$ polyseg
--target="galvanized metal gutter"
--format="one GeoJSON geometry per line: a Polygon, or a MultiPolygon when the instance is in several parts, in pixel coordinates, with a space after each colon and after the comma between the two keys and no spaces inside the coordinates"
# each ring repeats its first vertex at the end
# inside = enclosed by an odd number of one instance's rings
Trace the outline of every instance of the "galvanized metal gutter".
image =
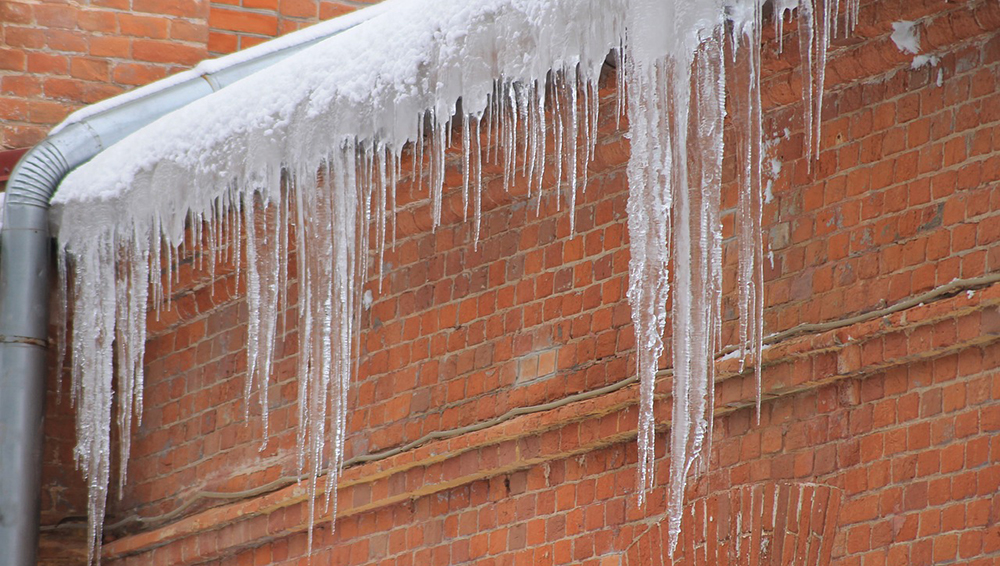
{"type": "Polygon", "coordinates": [[[54,129],[52,134],[22,157],[8,179],[0,240],[0,566],[33,566],[36,562],[39,525],[45,384],[47,358],[52,245],[49,224],[49,201],[64,176],[114,143],[168,113],[276,63],[305,48],[371,18],[388,9],[386,5],[376,5],[204,64],[197,68],[79,111],[54,129]]]}

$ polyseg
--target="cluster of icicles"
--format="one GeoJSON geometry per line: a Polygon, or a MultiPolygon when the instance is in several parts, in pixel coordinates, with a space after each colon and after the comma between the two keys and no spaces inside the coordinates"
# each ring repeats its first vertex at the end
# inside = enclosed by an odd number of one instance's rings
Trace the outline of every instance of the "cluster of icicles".
{"type": "MultiPolygon", "coordinates": [[[[110,476],[112,415],[116,414],[120,440],[120,482],[124,485],[133,418],[141,419],[146,308],[169,306],[173,273],[184,246],[203,250],[197,260],[214,273],[218,261],[232,261],[245,275],[249,315],[246,406],[255,394],[267,429],[267,392],[279,318],[292,307],[298,318],[298,465],[310,481],[309,523],[314,521],[321,477],[325,472],[325,513],[335,514],[337,478],[343,461],[347,393],[358,350],[362,290],[371,262],[381,267],[383,250],[394,241],[395,192],[403,186],[429,187],[435,226],[439,223],[449,148],[459,146],[463,173],[461,190],[478,239],[484,159],[502,164],[505,186],[522,178],[533,194],[562,187],[572,210],[577,193],[584,190],[597,138],[599,77],[607,52],[618,53],[620,109],[627,111],[630,141],[628,221],[631,254],[628,293],[636,335],[640,392],[639,441],[640,502],[653,482],[655,421],[653,410],[655,382],[667,318],[672,320],[673,385],[668,498],[669,532],[673,545],[679,533],[687,474],[705,468],[712,432],[714,361],[721,335],[722,243],[720,199],[726,97],[732,101],[739,142],[738,241],[739,339],[743,360],[756,361],[758,386],[762,328],[761,160],[762,150],[760,86],[761,0],[623,0],[534,2],[552,11],[519,19],[538,44],[551,29],[564,27],[582,35],[575,57],[541,44],[550,58],[535,75],[509,71],[503,61],[429,59],[441,64],[487,70],[462,76],[462,85],[437,84],[447,99],[428,91],[421,99],[433,102],[404,115],[399,108],[380,107],[378,117],[388,126],[333,139],[319,155],[281,154],[248,173],[215,172],[227,182],[207,185],[195,170],[185,180],[197,186],[203,198],[154,206],[155,212],[117,224],[111,220],[119,211],[104,194],[90,210],[81,196],[62,202],[60,270],[63,308],[72,313],[71,359],[78,439],[75,455],[89,485],[89,543],[98,558],[110,476]],[[289,250],[296,249],[297,306],[287,304],[289,250]],[[108,214],[107,224],[99,231],[72,228],[75,217],[108,214]],[[726,92],[726,69],[739,73],[745,92],[726,92]],[[410,124],[402,136],[390,135],[399,120],[410,124]],[[415,170],[401,171],[405,153],[415,170]]],[[[789,9],[798,8],[800,46],[805,64],[805,117],[809,152],[816,149],[826,50],[836,25],[840,0],[782,0],[775,6],[777,26],[789,9]]],[[[498,21],[527,5],[519,0],[494,0],[484,7],[498,21]]],[[[848,28],[856,20],[857,0],[846,0],[848,28]]],[[[450,9],[446,0],[424,2],[426,11],[450,9]]],[[[506,29],[499,25],[467,30],[469,36],[506,29]]]]}

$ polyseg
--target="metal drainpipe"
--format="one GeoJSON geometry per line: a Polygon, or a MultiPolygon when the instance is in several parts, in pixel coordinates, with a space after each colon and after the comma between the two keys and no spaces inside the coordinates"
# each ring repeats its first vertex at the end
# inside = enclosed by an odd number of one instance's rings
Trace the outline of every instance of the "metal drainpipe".
{"type": "Polygon", "coordinates": [[[8,566],[33,566],[36,562],[39,523],[45,382],[47,357],[52,244],[49,229],[49,201],[64,176],[114,143],[164,115],[262,69],[328,37],[335,35],[384,11],[383,6],[376,5],[324,24],[323,36],[310,28],[282,37],[280,49],[269,48],[267,43],[229,57],[234,63],[228,66],[225,58],[214,61],[207,72],[191,72],[189,78],[180,82],[170,79],[144,87],[148,93],[76,121],[72,115],[51,136],[24,155],[12,173],[7,185],[3,225],[0,231],[0,564],[8,566]]]}

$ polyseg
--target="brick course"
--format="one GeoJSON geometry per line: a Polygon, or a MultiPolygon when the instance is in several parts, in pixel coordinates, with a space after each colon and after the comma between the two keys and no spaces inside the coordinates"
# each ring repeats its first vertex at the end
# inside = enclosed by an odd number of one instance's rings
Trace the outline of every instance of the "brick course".
{"type": "Polygon", "coordinates": [[[378,0],[345,0],[341,1],[319,0],[213,0],[210,11],[208,44],[210,52],[214,55],[224,54],[250,47],[277,35],[296,30],[320,20],[330,19],[376,2],[378,0]]]}
{"type": "MultiPolygon", "coordinates": [[[[999,564],[1000,402],[1000,288],[992,276],[1000,259],[1000,161],[992,141],[999,130],[1000,6],[992,2],[865,1],[858,31],[836,43],[828,70],[821,153],[812,165],[805,158],[795,26],[787,26],[781,56],[773,34],[766,38],[764,96],[768,157],[781,162],[766,206],[766,331],[783,335],[765,351],[764,409],[755,423],[753,380],[730,359],[721,363],[710,471],[689,489],[689,499],[714,506],[742,502],[740,488],[792,494],[794,485],[822,492],[815,513],[831,515],[826,548],[799,538],[780,547],[828,555],[834,564],[999,564]],[[920,20],[923,48],[941,56],[939,65],[915,70],[887,37],[896,20],[920,20]]],[[[359,371],[351,390],[347,457],[357,459],[342,476],[336,532],[319,522],[313,560],[341,564],[647,564],[650,550],[663,544],[665,461],[645,509],[636,504],[634,341],[627,302],[626,143],[613,115],[615,81],[610,67],[605,78],[600,136],[587,192],[578,199],[575,236],[549,179],[539,207],[520,182],[506,193],[496,168],[487,171],[481,241],[473,248],[471,226],[461,221],[460,170],[452,164],[443,226],[431,233],[427,190],[401,189],[396,248],[385,253],[383,280],[367,282],[375,300],[364,316],[359,371]],[[363,458],[401,447],[400,452],[365,463],[363,458]],[[413,447],[431,433],[445,436],[413,447]]],[[[213,278],[188,260],[180,265],[171,309],[150,317],[145,418],[135,434],[127,486],[109,502],[109,525],[134,514],[149,520],[109,529],[106,564],[306,564],[306,486],[282,481],[295,474],[295,328],[279,328],[278,358],[268,396],[271,414],[269,443],[264,450],[256,395],[244,422],[245,289],[233,265],[222,265],[213,278]],[[259,489],[233,502],[196,496],[259,489]]],[[[4,135],[58,121],[78,89],[143,84],[196,61],[198,53],[226,53],[345,8],[330,2],[149,2],[183,21],[148,12],[135,0],[72,10],[18,2],[3,4],[5,48],[0,53],[5,103],[4,135]]],[[[48,406],[44,525],[83,514],[82,485],[72,466],[73,418],[65,400],[57,406],[54,378],[48,406]]],[[[725,213],[725,344],[735,335],[733,209],[725,213]]],[[[656,404],[660,422],[670,422],[668,357],[656,404]]],[[[701,539],[688,520],[680,548],[696,563],[701,539]]],[[[735,206],[735,161],[727,154],[723,202],[735,206]]],[[[61,528],[42,538],[65,558],[61,528]]],[[[710,551],[726,554],[738,543],[732,538],[710,551]]]]}

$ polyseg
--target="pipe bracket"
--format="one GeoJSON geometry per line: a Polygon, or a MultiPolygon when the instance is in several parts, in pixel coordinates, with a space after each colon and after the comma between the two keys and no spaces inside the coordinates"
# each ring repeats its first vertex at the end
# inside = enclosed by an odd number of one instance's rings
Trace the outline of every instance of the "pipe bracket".
{"type": "Polygon", "coordinates": [[[37,346],[45,348],[48,348],[49,344],[49,340],[20,336],[12,336],[0,335],[0,343],[23,344],[37,346]]]}

